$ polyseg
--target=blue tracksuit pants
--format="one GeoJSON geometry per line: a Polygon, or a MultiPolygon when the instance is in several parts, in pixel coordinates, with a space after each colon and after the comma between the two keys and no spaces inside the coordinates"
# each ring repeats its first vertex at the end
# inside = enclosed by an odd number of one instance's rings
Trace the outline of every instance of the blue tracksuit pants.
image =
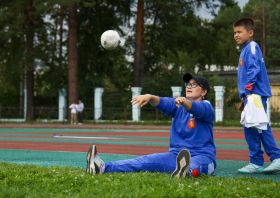
{"type": "MultiPolygon", "coordinates": [[[[105,172],[137,172],[141,171],[158,172],[172,173],[176,167],[176,159],[178,152],[170,152],[166,153],[157,153],[149,155],[142,156],[137,158],[126,160],[122,160],[113,162],[109,162],[105,163],[105,172]]],[[[215,168],[213,161],[209,157],[200,155],[201,156],[192,156],[191,161],[189,174],[191,175],[191,170],[197,169],[198,174],[205,173],[203,174],[209,175],[213,174],[215,168]]]]}
{"type": "MultiPolygon", "coordinates": [[[[264,152],[261,149],[261,144],[263,144],[264,149],[266,153],[270,158],[271,162],[272,161],[277,158],[280,158],[280,150],[277,146],[272,132],[270,127],[268,123],[267,128],[267,130],[262,130],[262,133],[259,133],[257,129],[253,127],[247,129],[244,125],[243,127],[246,141],[247,141],[249,148],[249,152],[250,162],[257,165],[262,166],[264,162],[263,155],[264,152]]],[[[264,107],[266,112],[266,103],[267,99],[266,97],[262,97],[262,102],[264,107]]],[[[245,96],[244,101],[245,101],[244,105],[248,104],[247,103],[247,99],[245,96]]]]}

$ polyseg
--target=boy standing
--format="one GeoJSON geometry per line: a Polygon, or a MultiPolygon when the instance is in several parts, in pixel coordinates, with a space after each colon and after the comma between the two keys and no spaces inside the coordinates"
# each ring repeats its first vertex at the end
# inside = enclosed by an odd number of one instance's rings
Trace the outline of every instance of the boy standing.
{"type": "MultiPolygon", "coordinates": [[[[266,102],[268,97],[271,97],[271,90],[264,61],[261,50],[257,43],[253,41],[253,36],[255,27],[254,22],[251,18],[242,18],[233,23],[234,34],[234,38],[237,44],[244,44],[243,48],[241,52],[238,67],[238,89],[240,98],[244,101],[245,106],[247,103],[247,98],[252,94],[260,95],[262,100],[263,106],[266,107],[266,102]]],[[[277,146],[269,124],[267,126],[267,130],[262,130],[260,134],[256,128],[247,128],[243,126],[245,137],[249,147],[250,164],[238,170],[240,173],[272,173],[280,171],[280,151],[277,146]],[[264,169],[263,164],[264,163],[263,156],[263,152],[261,149],[261,144],[263,144],[264,149],[272,162],[268,167],[264,169]]]]}

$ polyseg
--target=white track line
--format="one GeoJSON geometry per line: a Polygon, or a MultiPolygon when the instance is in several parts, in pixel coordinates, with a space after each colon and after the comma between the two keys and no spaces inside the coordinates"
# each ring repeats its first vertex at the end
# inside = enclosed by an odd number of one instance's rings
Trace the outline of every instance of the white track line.
{"type": "Polygon", "coordinates": [[[101,137],[91,137],[77,136],[70,136],[58,135],[54,135],[51,137],[58,138],[69,138],[78,139],[76,138],[81,139],[125,139],[123,138],[115,138],[101,137]]]}

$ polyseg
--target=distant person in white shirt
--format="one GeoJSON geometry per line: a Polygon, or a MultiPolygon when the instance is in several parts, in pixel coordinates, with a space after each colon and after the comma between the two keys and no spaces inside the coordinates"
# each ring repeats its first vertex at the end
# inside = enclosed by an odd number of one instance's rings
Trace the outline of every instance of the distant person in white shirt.
{"type": "Polygon", "coordinates": [[[79,123],[77,124],[82,125],[83,123],[83,117],[84,105],[80,99],[79,102],[77,110],[78,117],[79,123]]]}
{"type": "Polygon", "coordinates": [[[76,102],[74,102],[74,103],[69,106],[69,107],[71,110],[71,124],[72,124],[76,125],[77,121],[77,110],[78,106],[76,102]]]}

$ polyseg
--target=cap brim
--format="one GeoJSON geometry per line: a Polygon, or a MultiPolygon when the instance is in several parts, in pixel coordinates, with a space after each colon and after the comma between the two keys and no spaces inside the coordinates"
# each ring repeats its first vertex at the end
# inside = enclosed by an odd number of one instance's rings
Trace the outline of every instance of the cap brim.
{"type": "Polygon", "coordinates": [[[183,77],[183,81],[186,83],[190,81],[193,77],[190,73],[186,73],[183,77]]]}
{"type": "Polygon", "coordinates": [[[193,76],[189,73],[187,73],[183,76],[183,80],[186,84],[187,83],[192,79],[194,79],[197,83],[201,84],[201,83],[197,78],[193,76]]]}

